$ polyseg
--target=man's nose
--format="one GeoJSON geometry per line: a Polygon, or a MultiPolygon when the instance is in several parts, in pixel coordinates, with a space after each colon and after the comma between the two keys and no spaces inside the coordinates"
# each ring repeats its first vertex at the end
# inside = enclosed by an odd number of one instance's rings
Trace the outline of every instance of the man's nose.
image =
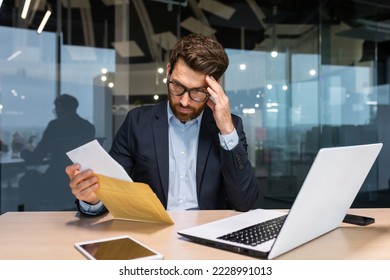
{"type": "Polygon", "coordinates": [[[187,91],[182,95],[180,97],[180,102],[183,107],[187,107],[190,103],[191,101],[188,91],[187,91]]]}

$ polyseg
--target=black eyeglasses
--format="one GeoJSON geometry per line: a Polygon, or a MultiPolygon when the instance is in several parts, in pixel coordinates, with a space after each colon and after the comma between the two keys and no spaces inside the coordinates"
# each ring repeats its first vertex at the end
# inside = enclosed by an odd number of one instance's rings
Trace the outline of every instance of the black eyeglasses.
{"type": "Polygon", "coordinates": [[[170,76],[168,76],[167,81],[167,85],[169,93],[175,96],[180,96],[184,94],[186,92],[188,92],[190,99],[196,102],[204,102],[210,96],[208,92],[207,91],[206,87],[194,88],[187,88],[184,86],[176,82],[172,81],[169,80],[170,76]]]}

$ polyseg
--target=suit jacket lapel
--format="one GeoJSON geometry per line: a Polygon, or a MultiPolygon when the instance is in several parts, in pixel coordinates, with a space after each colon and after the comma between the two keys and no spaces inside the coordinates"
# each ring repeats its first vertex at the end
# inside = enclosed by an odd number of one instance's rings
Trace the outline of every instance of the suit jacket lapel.
{"type": "Polygon", "coordinates": [[[217,128],[215,122],[211,109],[208,107],[206,107],[203,114],[199,134],[198,151],[197,160],[196,177],[197,191],[198,199],[200,192],[201,188],[201,184],[208,156],[213,142],[213,138],[215,137],[217,132],[217,128]]]}
{"type": "Polygon", "coordinates": [[[160,176],[161,184],[164,192],[166,205],[168,196],[169,174],[169,148],[168,131],[167,102],[161,102],[158,106],[153,124],[153,132],[154,142],[157,160],[160,176]]]}

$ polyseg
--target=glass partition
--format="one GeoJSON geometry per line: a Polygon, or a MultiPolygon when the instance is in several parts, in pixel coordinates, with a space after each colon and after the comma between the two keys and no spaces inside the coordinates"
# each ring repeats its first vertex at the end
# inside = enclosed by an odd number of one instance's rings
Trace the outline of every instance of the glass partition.
{"type": "MultiPolygon", "coordinates": [[[[58,0],[32,1],[23,19],[22,12],[26,1],[3,0],[0,9],[0,107],[1,173],[0,212],[31,210],[75,210],[74,199],[70,193],[63,171],[58,180],[51,180],[53,196],[45,197],[45,191],[28,176],[44,174],[50,166],[51,154],[36,162],[27,162],[19,156],[22,148],[35,149],[50,121],[56,120],[54,101],[60,94],[68,93],[78,100],[77,114],[94,126],[96,138],[108,151],[115,134],[129,110],[135,107],[158,102],[166,98],[165,68],[169,51],[177,39],[193,31],[215,37],[225,46],[231,62],[222,82],[231,104],[231,111],[243,118],[249,146],[248,153],[259,181],[262,195],[256,206],[264,208],[289,208],[294,200],[318,150],[325,147],[384,142],[383,149],[355,201],[353,207],[389,207],[389,180],[390,136],[387,122],[390,117],[389,96],[390,5],[385,1],[344,0],[340,1],[294,1],[294,5],[287,1],[218,1],[219,5],[208,5],[211,1],[146,1],[130,0],[62,1],[58,0]],[[47,10],[52,12],[42,32],[36,32],[47,10]],[[23,182],[32,187],[25,189],[23,182]]],[[[74,130],[67,135],[77,135],[74,130]]]]}

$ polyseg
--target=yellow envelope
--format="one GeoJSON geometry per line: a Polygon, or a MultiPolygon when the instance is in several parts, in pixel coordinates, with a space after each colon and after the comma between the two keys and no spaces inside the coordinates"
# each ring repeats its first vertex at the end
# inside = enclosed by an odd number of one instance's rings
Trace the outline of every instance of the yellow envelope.
{"type": "Polygon", "coordinates": [[[145,222],[160,223],[175,224],[156,195],[147,184],[142,183],[130,182],[124,181],[98,174],[94,174],[97,176],[99,183],[99,187],[96,191],[96,194],[103,203],[114,218],[145,222]]]}

